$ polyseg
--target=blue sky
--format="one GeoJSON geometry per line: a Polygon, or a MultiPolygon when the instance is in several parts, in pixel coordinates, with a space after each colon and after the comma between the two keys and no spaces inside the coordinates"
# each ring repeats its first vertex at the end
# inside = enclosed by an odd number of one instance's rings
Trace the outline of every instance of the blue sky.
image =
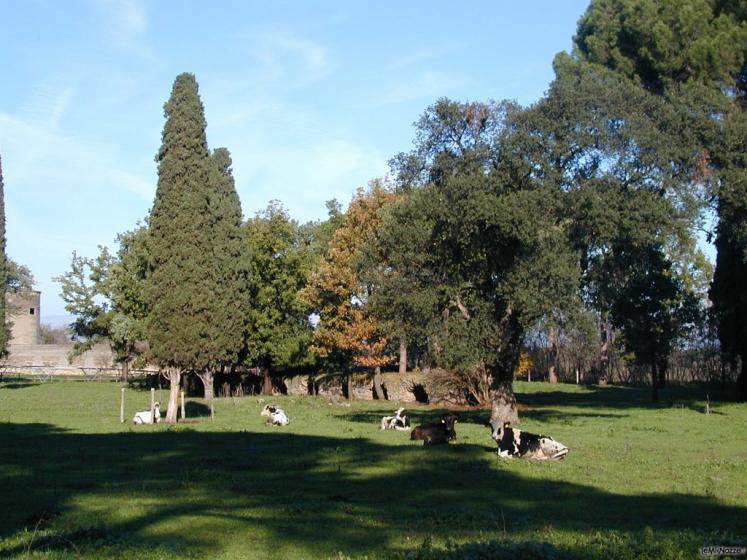
{"type": "Polygon", "coordinates": [[[157,179],[154,160],[163,126],[163,107],[176,74],[186,71],[196,74],[206,112],[209,147],[226,146],[232,153],[237,186],[246,218],[277,198],[299,222],[325,218],[325,201],[334,198],[347,205],[355,189],[386,173],[388,158],[411,147],[414,122],[427,106],[444,96],[463,101],[513,99],[527,105],[539,99],[551,81],[553,55],[570,47],[576,25],[589,0],[540,0],[527,2],[469,1],[272,2],[238,1],[187,2],[171,0],[2,0],[3,31],[0,37],[0,154],[5,185],[8,255],[31,268],[42,295],[42,322],[59,325],[67,320],[57,284],[51,278],[68,271],[72,252],[94,257],[98,245],[113,246],[116,234],[131,229],[150,212],[157,179]]]}

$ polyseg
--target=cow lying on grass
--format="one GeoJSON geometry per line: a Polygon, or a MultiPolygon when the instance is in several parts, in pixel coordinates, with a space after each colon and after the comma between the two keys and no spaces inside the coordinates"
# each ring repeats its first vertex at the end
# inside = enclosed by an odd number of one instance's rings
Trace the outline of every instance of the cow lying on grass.
{"type": "Polygon", "coordinates": [[[289,424],[289,419],[285,412],[282,408],[272,405],[265,405],[260,415],[268,417],[267,423],[274,425],[281,426],[285,426],[289,424]]]}
{"type": "Polygon", "coordinates": [[[401,430],[408,430],[410,427],[410,420],[407,412],[404,408],[400,408],[395,412],[394,416],[386,416],[381,419],[380,430],[392,429],[401,430]]]}
{"type": "Polygon", "coordinates": [[[512,428],[509,422],[491,421],[489,425],[492,431],[492,437],[498,445],[498,455],[505,458],[519,457],[540,460],[557,460],[562,459],[568,454],[569,450],[566,446],[550,437],[531,433],[512,428]]]}
{"type": "Polygon", "coordinates": [[[137,412],[134,416],[132,420],[134,424],[142,425],[143,424],[150,424],[160,422],[161,418],[160,411],[160,405],[157,401],[154,405],[153,410],[149,410],[137,412]]]}
{"type": "Polygon", "coordinates": [[[431,423],[418,426],[412,430],[410,440],[423,440],[425,445],[443,444],[455,439],[456,435],[454,425],[457,421],[457,416],[451,413],[445,413],[442,417],[440,423],[431,423]]]}

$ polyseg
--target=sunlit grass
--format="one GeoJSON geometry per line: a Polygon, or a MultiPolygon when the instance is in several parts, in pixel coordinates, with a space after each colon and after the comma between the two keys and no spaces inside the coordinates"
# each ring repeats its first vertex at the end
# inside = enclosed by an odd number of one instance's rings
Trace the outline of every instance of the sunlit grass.
{"type": "MultiPolygon", "coordinates": [[[[648,390],[519,383],[523,429],[552,435],[572,449],[566,461],[543,463],[499,459],[485,426],[489,411],[463,410],[455,445],[427,448],[409,440],[408,432],[378,431],[378,419],[398,407],[396,402],[330,402],[320,397],[272,397],[287,410],[292,423],[283,429],[263,424],[260,397],[216,400],[215,420],[199,415],[180,425],[133,426],[130,420],[135,411],[149,407],[148,391],[126,390],[126,423],[119,423],[119,384],[62,382],[40,384],[0,383],[0,476],[4,488],[0,498],[0,557],[91,558],[309,558],[350,557],[489,558],[502,555],[515,557],[692,558],[700,545],[743,543],[747,530],[747,406],[715,402],[712,415],[703,414],[705,394],[697,389],[666,389],[660,407],[648,404],[648,390]]],[[[441,409],[409,407],[415,423],[435,418],[441,409]]],[[[190,399],[190,413],[207,414],[207,408],[197,399],[190,399]]],[[[165,403],[166,391],[155,397],[165,403]]]]}

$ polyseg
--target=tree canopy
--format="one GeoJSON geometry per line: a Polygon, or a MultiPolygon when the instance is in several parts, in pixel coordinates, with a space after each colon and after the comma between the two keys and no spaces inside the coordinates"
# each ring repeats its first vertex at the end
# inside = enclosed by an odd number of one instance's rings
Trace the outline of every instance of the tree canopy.
{"type": "Polygon", "coordinates": [[[353,199],[342,223],[332,235],[329,252],[322,260],[317,270],[313,272],[308,285],[303,292],[304,299],[312,305],[319,317],[313,338],[312,350],[323,357],[336,353],[346,356],[354,365],[366,368],[375,368],[392,360],[385,353],[387,342],[380,324],[367,305],[372,288],[363,281],[360,274],[360,264],[364,243],[379,229],[382,209],[394,199],[394,194],[379,181],[373,181],[368,191],[359,189],[353,199]]]}
{"type": "Polygon", "coordinates": [[[647,0],[593,0],[579,23],[573,51],[555,56],[553,80],[544,96],[528,108],[512,102],[437,100],[415,123],[413,149],[391,158],[391,178],[373,180],[368,189],[359,189],[345,211],[336,201],[328,202],[329,220],[299,226],[276,201],[244,223],[227,148],[208,149],[204,111],[193,74],[178,75],[165,108],[166,121],[158,154],[158,187],[146,227],[121,236],[117,255],[102,251],[98,259],[73,258],[73,270],[61,280],[76,314],[79,345],[107,336],[125,362],[133,356],[132,341],[147,339],[150,361],[172,373],[172,390],[182,372],[197,372],[211,398],[214,373],[240,364],[262,368],[268,392],[271,372],[334,363],[344,374],[353,369],[375,371],[374,386],[383,399],[378,369],[391,363],[399,346],[401,371],[406,370],[408,346],[425,363],[461,375],[478,401],[493,401],[493,420],[517,419],[512,382],[523,352],[539,340],[546,345],[548,373],[555,370],[559,343],[574,344],[593,381],[606,382],[612,351],[650,376],[654,400],[667,378],[673,348],[699,326],[704,330],[708,294],[723,353],[735,363],[741,360],[740,393],[747,398],[747,160],[747,6],[730,0],[686,0],[678,4],[647,0]],[[715,243],[718,251],[715,274],[698,244],[699,231],[708,227],[708,209],[716,210],[715,243]]]}
{"type": "Polygon", "coordinates": [[[741,357],[740,397],[747,400],[746,342],[747,320],[744,312],[747,290],[743,281],[747,267],[744,232],[746,228],[747,183],[745,179],[744,140],[747,129],[744,113],[747,90],[747,7],[741,2],[714,0],[689,0],[677,3],[664,3],[648,0],[625,2],[618,0],[594,0],[581,21],[575,38],[576,56],[593,64],[606,67],[640,85],[642,89],[661,97],[664,102],[679,115],[686,115],[683,127],[669,127],[670,138],[675,141],[683,138],[693,154],[693,181],[702,184],[709,183],[715,196],[718,221],[716,228],[717,263],[710,295],[723,350],[735,357],[741,357]]]}
{"type": "Polygon", "coordinates": [[[247,221],[244,227],[246,252],[249,257],[249,300],[251,304],[247,316],[248,324],[246,344],[247,352],[246,362],[265,370],[265,392],[271,390],[269,375],[274,369],[308,367],[313,361],[309,353],[312,331],[309,320],[310,306],[299,297],[310,271],[311,259],[308,246],[304,244],[299,225],[290,218],[287,211],[275,200],[263,210],[247,221]]]}

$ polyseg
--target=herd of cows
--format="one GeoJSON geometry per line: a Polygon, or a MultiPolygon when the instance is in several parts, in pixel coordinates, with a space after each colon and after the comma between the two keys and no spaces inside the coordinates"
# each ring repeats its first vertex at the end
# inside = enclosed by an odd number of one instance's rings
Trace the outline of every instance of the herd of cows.
{"type": "MultiPolygon", "coordinates": [[[[565,458],[569,451],[568,447],[548,436],[528,432],[512,428],[509,422],[490,421],[486,425],[491,428],[491,436],[498,446],[498,456],[505,458],[523,458],[539,460],[559,460],[565,458]]],[[[441,417],[440,422],[422,424],[410,430],[410,440],[422,440],[425,445],[445,444],[456,439],[455,425],[458,420],[458,415],[447,411],[441,417]]],[[[411,428],[409,415],[404,408],[400,408],[391,416],[384,416],[380,423],[380,430],[396,430],[405,431],[411,428]]],[[[267,417],[269,424],[284,426],[289,423],[288,416],[282,408],[272,405],[266,405],[260,414],[267,417]]]]}
{"type": "MultiPolygon", "coordinates": [[[[486,425],[491,428],[491,436],[498,446],[498,456],[505,458],[523,458],[539,460],[559,460],[564,458],[570,450],[564,445],[548,436],[526,432],[511,427],[510,423],[490,420],[486,425]]],[[[409,414],[404,408],[400,408],[391,416],[384,416],[380,423],[380,430],[410,430],[410,440],[423,440],[424,445],[446,444],[456,439],[455,425],[459,415],[449,412],[443,414],[439,422],[422,424],[411,429],[409,414]]],[[[284,410],[276,405],[264,405],[260,415],[267,418],[267,423],[276,426],[287,426],[291,421],[284,410]]],[[[136,413],[132,421],[136,424],[147,424],[161,422],[160,403],[155,403],[153,409],[136,413]]]]}

